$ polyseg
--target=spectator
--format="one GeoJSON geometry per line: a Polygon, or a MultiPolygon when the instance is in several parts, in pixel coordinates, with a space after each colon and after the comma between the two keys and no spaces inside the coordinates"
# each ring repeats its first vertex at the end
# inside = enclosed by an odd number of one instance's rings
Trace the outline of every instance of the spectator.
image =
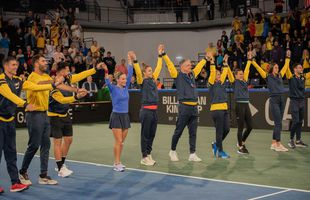
{"type": "Polygon", "coordinates": [[[5,59],[8,57],[10,42],[10,38],[9,40],[8,35],[5,31],[3,35],[3,36],[0,41],[0,54],[1,52],[4,56],[4,60],[5,59]]]}
{"type": "Polygon", "coordinates": [[[51,28],[51,40],[53,40],[55,46],[58,46],[59,44],[59,39],[60,35],[59,30],[59,26],[54,20],[51,28]]]}
{"type": "Polygon", "coordinates": [[[276,11],[274,11],[272,16],[270,18],[270,22],[272,25],[276,25],[280,24],[281,20],[280,14],[279,16],[276,11]]]}
{"type": "Polygon", "coordinates": [[[45,47],[46,51],[46,59],[51,60],[53,57],[56,50],[54,45],[54,41],[49,39],[48,40],[47,38],[45,47]]]}
{"type": "Polygon", "coordinates": [[[109,74],[114,74],[115,70],[115,67],[116,63],[114,59],[111,55],[111,53],[109,50],[107,53],[107,56],[103,58],[103,62],[107,65],[109,73],[108,71],[109,74]]]}
{"type": "Polygon", "coordinates": [[[207,4],[207,12],[209,20],[214,20],[214,9],[215,7],[214,0],[204,0],[203,4],[204,6],[206,2],[207,4]]]}
{"type": "Polygon", "coordinates": [[[164,84],[161,83],[160,78],[156,78],[158,79],[155,81],[155,83],[157,87],[157,89],[161,90],[159,89],[165,89],[165,88],[164,84]]]}
{"type": "Polygon", "coordinates": [[[69,47],[69,38],[70,34],[69,31],[68,26],[64,26],[64,27],[61,31],[61,37],[62,45],[65,47],[69,47]]]}
{"type": "Polygon", "coordinates": [[[27,30],[28,31],[24,36],[25,46],[26,46],[30,45],[32,49],[33,48],[35,47],[35,36],[32,34],[31,27],[28,27],[27,30]]]}
{"type": "Polygon", "coordinates": [[[59,62],[63,62],[65,61],[65,57],[63,53],[60,51],[62,50],[61,46],[57,46],[56,51],[53,56],[54,61],[57,65],[59,62]]]}
{"type": "Polygon", "coordinates": [[[96,97],[96,94],[98,91],[97,85],[94,83],[91,76],[89,76],[88,78],[87,76],[87,81],[83,83],[83,84],[82,88],[86,89],[88,92],[89,93],[85,96],[85,100],[88,102],[94,102],[96,97]]]}
{"type": "Polygon", "coordinates": [[[297,0],[289,0],[289,4],[290,10],[296,11],[294,10],[298,8],[299,1],[297,0]]]}
{"type": "Polygon", "coordinates": [[[51,68],[50,73],[49,72],[50,77],[55,78],[56,77],[57,69],[57,64],[58,63],[54,62],[51,68]]]}
{"type": "Polygon", "coordinates": [[[192,22],[199,21],[198,14],[198,9],[199,1],[197,0],[190,0],[190,4],[191,16],[191,20],[192,22]]]}
{"type": "Polygon", "coordinates": [[[295,43],[293,45],[293,49],[291,59],[293,62],[294,63],[299,63],[301,61],[302,57],[302,52],[303,54],[301,39],[299,38],[298,37],[296,42],[295,40],[295,43]]]}
{"type": "Polygon", "coordinates": [[[17,72],[17,76],[21,76],[22,75],[26,80],[30,74],[31,74],[33,70],[31,66],[30,66],[25,62],[24,61],[23,65],[19,65],[17,72]]]}
{"type": "Polygon", "coordinates": [[[34,22],[33,12],[32,11],[28,11],[28,13],[25,19],[24,20],[24,25],[27,27],[31,27],[33,22],[34,22]]]}
{"type": "Polygon", "coordinates": [[[89,69],[89,67],[92,63],[92,58],[93,60],[91,51],[88,51],[88,52],[85,58],[86,68],[87,69],[89,69]]]}
{"type": "Polygon", "coordinates": [[[68,48],[68,53],[70,54],[71,58],[75,58],[77,52],[77,48],[76,48],[75,44],[72,43],[70,46],[69,50],[68,48]]]}
{"type": "Polygon", "coordinates": [[[232,24],[233,30],[237,32],[237,30],[241,30],[242,28],[242,23],[238,16],[237,16],[233,19],[232,24]]]}
{"type": "Polygon", "coordinates": [[[176,22],[183,22],[183,0],[176,0],[176,6],[175,10],[176,16],[176,22]]]}
{"type": "Polygon", "coordinates": [[[121,71],[123,73],[128,74],[128,70],[126,64],[126,60],[125,59],[121,59],[121,64],[117,66],[116,65],[115,71],[121,71]]]}
{"type": "Polygon", "coordinates": [[[207,73],[205,68],[203,68],[200,73],[197,79],[197,87],[200,88],[205,88],[207,87],[208,79],[207,73]]]}
{"type": "Polygon", "coordinates": [[[90,51],[89,47],[88,49],[85,43],[82,43],[82,46],[80,50],[82,54],[84,57],[88,55],[89,50],[90,51]]]}
{"type": "Polygon", "coordinates": [[[129,87],[129,89],[139,89],[139,85],[137,84],[135,76],[132,76],[131,79],[129,87]]]}
{"type": "Polygon", "coordinates": [[[208,53],[208,52],[212,53],[213,56],[216,56],[217,51],[218,50],[214,47],[213,42],[211,42],[208,44],[208,48],[205,49],[205,52],[208,53]]]}
{"type": "Polygon", "coordinates": [[[75,38],[73,37],[80,39],[82,38],[82,28],[78,22],[79,21],[75,20],[73,25],[71,25],[71,26],[72,37],[75,38]]]}
{"type": "Polygon", "coordinates": [[[285,34],[283,35],[288,34],[290,33],[290,24],[288,22],[287,18],[284,18],[282,25],[281,23],[281,28],[282,34],[285,34]]]}
{"type": "Polygon", "coordinates": [[[271,54],[272,62],[280,64],[280,66],[282,66],[283,60],[283,53],[282,49],[279,45],[279,43],[276,39],[274,42],[274,47],[271,52],[271,54]]]}
{"type": "Polygon", "coordinates": [[[45,47],[45,38],[42,32],[43,31],[39,31],[39,33],[37,37],[37,48],[40,49],[44,49],[45,47]]]}
{"type": "Polygon", "coordinates": [[[275,6],[275,11],[278,13],[282,13],[283,11],[283,5],[284,1],[282,0],[274,0],[275,6]]]}
{"type": "Polygon", "coordinates": [[[222,31],[221,41],[222,41],[223,46],[225,49],[226,51],[227,47],[228,41],[228,36],[226,35],[226,31],[222,31]]]}
{"type": "Polygon", "coordinates": [[[90,48],[92,54],[96,54],[94,53],[99,52],[100,48],[98,45],[97,41],[93,41],[93,42],[90,48]]]}
{"type": "Polygon", "coordinates": [[[234,37],[234,41],[237,42],[243,43],[244,41],[244,35],[242,34],[240,29],[239,29],[234,37]]]}
{"type": "Polygon", "coordinates": [[[16,59],[19,63],[19,66],[23,66],[26,61],[25,60],[25,54],[24,56],[23,52],[21,48],[18,49],[18,54],[16,55],[16,59]]]}

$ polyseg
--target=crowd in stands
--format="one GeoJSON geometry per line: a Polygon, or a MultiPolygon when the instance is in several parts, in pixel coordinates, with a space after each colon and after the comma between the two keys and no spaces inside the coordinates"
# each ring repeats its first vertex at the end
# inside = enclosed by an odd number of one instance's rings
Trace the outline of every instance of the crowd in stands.
{"type": "MultiPolygon", "coordinates": [[[[233,71],[234,69],[240,68],[244,70],[247,59],[247,52],[251,51],[258,63],[260,63],[263,68],[267,69],[270,63],[277,63],[281,68],[284,64],[287,49],[292,52],[291,63],[300,63],[303,65],[305,73],[310,72],[309,60],[310,42],[310,13],[308,8],[303,10],[291,11],[288,14],[281,17],[276,11],[270,16],[259,13],[254,14],[251,12],[248,13],[245,24],[237,17],[234,18],[231,25],[231,30],[230,34],[223,31],[221,36],[215,45],[211,42],[206,49],[207,52],[212,52],[216,57],[216,64],[218,69],[220,69],[223,63],[223,58],[225,54],[229,54],[229,64],[233,71]]],[[[253,80],[253,85],[265,85],[264,80],[260,78],[257,72],[254,68],[251,68],[250,79],[253,80]]],[[[205,82],[208,77],[205,73],[208,73],[208,66],[207,70],[203,70],[199,76],[198,87],[205,87],[205,82]]],[[[310,80],[306,80],[307,87],[310,87],[310,80]]]]}

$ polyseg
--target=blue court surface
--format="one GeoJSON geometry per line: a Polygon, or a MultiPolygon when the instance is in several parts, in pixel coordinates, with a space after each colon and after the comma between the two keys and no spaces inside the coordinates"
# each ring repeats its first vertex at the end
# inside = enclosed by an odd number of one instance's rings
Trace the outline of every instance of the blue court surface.
{"type": "MultiPolygon", "coordinates": [[[[122,173],[113,171],[111,166],[75,161],[67,161],[66,164],[75,172],[70,178],[63,178],[57,177],[54,167],[54,160],[50,160],[49,167],[49,174],[59,181],[59,185],[53,186],[39,185],[37,182],[37,176],[39,172],[39,158],[35,157],[29,169],[29,175],[33,183],[30,189],[22,193],[10,193],[9,188],[10,182],[6,170],[4,158],[2,159],[0,171],[1,175],[0,184],[4,187],[6,192],[0,196],[0,199],[6,200],[9,199],[24,200],[75,199],[73,200],[85,199],[89,200],[96,199],[116,199],[123,200],[130,199],[137,200],[141,199],[145,200],[160,199],[178,200],[187,199],[195,200],[200,199],[221,200],[266,199],[287,200],[310,199],[310,191],[286,188],[282,188],[258,185],[225,181],[209,179],[197,177],[191,177],[171,174],[133,169],[128,169],[122,173]]],[[[22,155],[18,155],[18,166],[21,166],[22,155]]]]}

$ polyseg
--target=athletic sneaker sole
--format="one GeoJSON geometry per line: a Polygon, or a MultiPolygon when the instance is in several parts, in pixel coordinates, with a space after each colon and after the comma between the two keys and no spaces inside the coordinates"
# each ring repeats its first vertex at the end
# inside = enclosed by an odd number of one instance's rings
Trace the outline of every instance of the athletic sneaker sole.
{"type": "Polygon", "coordinates": [[[307,148],[309,146],[299,145],[296,144],[296,147],[305,148],[307,148]]]}
{"type": "Polygon", "coordinates": [[[30,187],[27,187],[22,189],[18,189],[12,190],[10,188],[10,192],[21,192],[28,189],[30,187]]]}
{"type": "Polygon", "coordinates": [[[248,155],[250,153],[245,153],[238,151],[237,152],[238,154],[243,155],[248,155]]]}

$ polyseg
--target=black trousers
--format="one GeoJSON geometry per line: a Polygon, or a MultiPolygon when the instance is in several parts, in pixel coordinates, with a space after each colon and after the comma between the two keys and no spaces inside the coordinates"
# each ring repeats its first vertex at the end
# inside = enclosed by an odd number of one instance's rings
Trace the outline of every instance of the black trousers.
{"type": "Polygon", "coordinates": [[[176,149],[177,144],[182,134],[185,127],[187,126],[188,128],[189,133],[189,137],[190,153],[195,153],[196,149],[196,137],[198,122],[198,111],[197,106],[193,106],[181,104],[179,104],[178,111],[178,117],[176,125],[176,129],[175,129],[173,137],[172,136],[171,150],[175,151],[176,149]]]}
{"type": "Polygon", "coordinates": [[[276,140],[277,142],[281,141],[282,120],[283,118],[285,104],[284,106],[284,99],[282,95],[277,95],[279,96],[274,96],[270,97],[270,108],[271,114],[274,120],[274,124],[273,136],[273,140],[276,140]]]}
{"type": "Polygon", "coordinates": [[[238,128],[237,135],[238,142],[239,146],[242,146],[242,142],[245,142],[252,130],[252,119],[251,112],[249,107],[249,103],[240,103],[236,102],[235,110],[236,114],[238,128]],[[246,128],[244,131],[244,126],[246,123],[246,128]]]}
{"type": "Polygon", "coordinates": [[[198,6],[192,6],[190,7],[191,13],[191,20],[192,22],[197,21],[199,21],[198,14],[198,6]]]}
{"type": "Polygon", "coordinates": [[[215,125],[216,131],[216,144],[219,151],[223,151],[223,147],[222,143],[228,134],[230,130],[229,121],[229,115],[227,110],[215,110],[210,112],[213,119],[215,125]]]}
{"type": "Polygon", "coordinates": [[[29,137],[28,146],[26,151],[25,154],[20,172],[23,173],[27,172],[27,170],[34,156],[40,147],[40,158],[41,170],[41,174],[47,174],[48,168],[48,164],[50,145],[50,126],[49,119],[46,113],[47,112],[27,112],[26,115],[26,119],[29,137]]]}
{"type": "Polygon", "coordinates": [[[142,156],[145,157],[146,157],[151,154],[153,142],[155,137],[157,127],[158,119],[157,114],[157,110],[143,109],[143,107],[140,111],[139,118],[140,118],[141,126],[141,148],[142,156]]]}
{"type": "Polygon", "coordinates": [[[304,118],[305,107],[305,103],[304,99],[298,100],[291,99],[290,104],[291,113],[292,117],[292,123],[290,133],[290,139],[293,140],[296,133],[296,140],[300,140],[301,138],[301,131],[302,125],[304,118]]]}
{"type": "Polygon", "coordinates": [[[6,122],[0,121],[0,161],[1,163],[2,152],[3,150],[5,158],[7,167],[7,169],[8,173],[10,177],[12,185],[20,182],[18,175],[17,162],[16,140],[16,135],[15,122],[14,120],[10,122],[6,122]]]}

